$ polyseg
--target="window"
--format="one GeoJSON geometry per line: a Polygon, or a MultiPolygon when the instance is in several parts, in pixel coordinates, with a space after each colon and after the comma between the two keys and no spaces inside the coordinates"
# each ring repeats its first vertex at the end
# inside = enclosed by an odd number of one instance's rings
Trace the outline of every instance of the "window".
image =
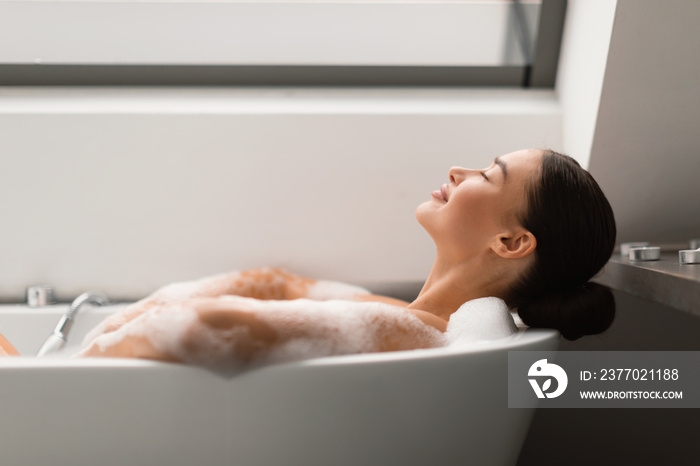
{"type": "Polygon", "coordinates": [[[505,1],[396,0],[194,1],[129,1],[125,0],[79,1],[0,1],[0,66],[0,85],[346,85],[521,86],[553,87],[566,0],[505,1]]]}

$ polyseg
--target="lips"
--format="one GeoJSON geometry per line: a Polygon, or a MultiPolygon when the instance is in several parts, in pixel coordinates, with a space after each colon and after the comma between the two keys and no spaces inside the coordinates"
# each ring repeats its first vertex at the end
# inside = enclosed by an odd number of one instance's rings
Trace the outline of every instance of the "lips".
{"type": "Polygon", "coordinates": [[[441,187],[441,194],[443,198],[445,201],[446,202],[448,201],[448,197],[447,186],[448,185],[444,184],[441,187]]]}
{"type": "Polygon", "coordinates": [[[444,202],[448,202],[448,194],[447,187],[444,183],[439,190],[436,190],[432,192],[433,197],[444,202]]]}

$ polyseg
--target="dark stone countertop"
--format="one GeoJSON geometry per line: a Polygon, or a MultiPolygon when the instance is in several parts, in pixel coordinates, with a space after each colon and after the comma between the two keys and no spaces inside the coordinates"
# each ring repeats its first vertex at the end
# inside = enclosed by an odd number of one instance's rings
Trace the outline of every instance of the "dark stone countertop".
{"type": "Polygon", "coordinates": [[[689,264],[679,265],[678,250],[662,250],[660,261],[630,261],[628,257],[623,257],[618,253],[614,254],[604,268],[602,274],[592,280],[623,292],[679,309],[700,317],[700,264],[689,264]]]}

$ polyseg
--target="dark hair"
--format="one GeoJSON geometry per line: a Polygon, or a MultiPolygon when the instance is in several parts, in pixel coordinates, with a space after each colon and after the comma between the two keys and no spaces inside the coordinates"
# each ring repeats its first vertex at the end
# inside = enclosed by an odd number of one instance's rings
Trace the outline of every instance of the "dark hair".
{"type": "Polygon", "coordinates": [[[511,288],[506,300],[511,307],[517,307],[519,317],[528,326],[558,329],[567,340],[575,340],[584,335],[600,333],[609,327],[615,315],[615,303],[613,295],[607,287],[589,281],[605,264],[611,256],[615,244],[616,228],[612,208],[594,178],[572,158],[549,150],[545,150],[540,175],[528,185],[526,213],[520,222],[536,237],[535,259],[530,268],[511,288]]]}

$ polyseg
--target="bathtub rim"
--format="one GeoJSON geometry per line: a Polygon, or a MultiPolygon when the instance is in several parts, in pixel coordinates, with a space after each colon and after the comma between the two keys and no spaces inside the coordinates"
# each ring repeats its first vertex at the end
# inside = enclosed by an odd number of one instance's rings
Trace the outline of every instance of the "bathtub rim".
{"type": "Polygon", "coordinates": [[[205,372],[227,380],[232,380],[240,377],[252,375],[261,371],[278,370],[292,370],[297,368],[371,364],[382,364],[415,360],[438,359],[449,357],[458,357],[470,354],[480,354],[516,350],[551,339],[560,339],[559,331],[549,329],[520,327],[517,333],[502,339],[478,342],[459,343],[444,347],[398,351],[326,356],[315,358],[270,364],[258,367],[254,367],[230,377],[217,374],[205,368],[177,363],[131,358],[92,358],[50,357],[38,359],[32,356],[7,357],[0,359],[0,370],[63,369],[73,369],[110,368],[140,370],[184,370],[205,372]]]}

